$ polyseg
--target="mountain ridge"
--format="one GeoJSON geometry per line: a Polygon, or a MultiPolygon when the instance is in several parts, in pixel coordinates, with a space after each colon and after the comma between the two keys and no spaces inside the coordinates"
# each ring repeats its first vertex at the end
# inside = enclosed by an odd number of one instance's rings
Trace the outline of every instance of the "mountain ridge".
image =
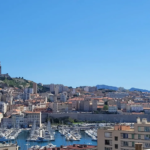
{"type": "MultiPolygon", "coordinates": [[[[113,90],[117,91],[119,88],[120,87],[106,85],[96,85],[97,89],[106,89],[113,90]]],[[[150,92],[149,90],[137,88],[131,87],[133,88],[127,89],[125,90],[134,91],[146,92],[150,92]]]]}

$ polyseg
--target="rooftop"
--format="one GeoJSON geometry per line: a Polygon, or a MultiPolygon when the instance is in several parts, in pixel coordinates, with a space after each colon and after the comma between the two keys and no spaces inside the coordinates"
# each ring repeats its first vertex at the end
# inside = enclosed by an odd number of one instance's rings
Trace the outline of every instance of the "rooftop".
{"type": "Polygon", "coordinates": [[[50,148],[53,150],[67,150],[78,149],[82,149],[80,150],[85,149],[83,150],[87,149],[96,148],[96,146],[92,145],[84,145],[86,144],[83,145],[79,144],[81,145],[77,144],[73,144],[73,145],[66,146],[62,146],[58,148],[59,147],[55,148],[50,148]]]}
{"type": "Polygon", "coordinates": [[[19,145],[16,144],[6,144],[8,143],[4,144],[0,143],[0,147],[15,147],[19,145]]]}

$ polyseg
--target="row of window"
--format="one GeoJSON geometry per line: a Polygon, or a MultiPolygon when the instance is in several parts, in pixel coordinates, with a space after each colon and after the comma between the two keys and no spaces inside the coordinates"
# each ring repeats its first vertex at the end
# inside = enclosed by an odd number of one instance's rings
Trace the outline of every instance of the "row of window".
{"type": "Polygon", "coordinates": [[[122,140],[121,145],[126,147],[131,146],[134,147],[135,143],[133,141],[130,146],[129,143],[128,141],[123,141],[122,140]]]}
{"type": "MultiPolygon", "coordinates": [[[[134,142],[122,141],[121,142],[121,146],[125,146],[126,147],[131,146],[129,147],[134,147],[135,143],[134,142]]],[[[105,145],[110,145],[111,146],[112,145],[112,141],[110,140],[105,140],[105,145]]],[[[114,145],[115,149],[118,149],[118,144],[116,144],[114,145]]]]}
{"type": "Polygon", "coordinates": [[[32,115],[28,117],[31,118],[39,118],[39,116],[38,115],[34,116],[32,115]]]}
{"type": "MultiPolygon", "coordinates": [[[[112,150],[112,148],[110,147],[105,147],[105,150],[112,150]]],[[[114,147],[116,149],[118,149],[118,144],[115,144],[114,147]]]]}
{"type": "Polygon", "coordinates": [[[144,132],[150,132],[150,127],[138,127],[138,131],[141,132],[141,131],[144,132]]]}
{"type": "MultiPolygon", "coordinates": [[[[127,133],[123,133],[122,136],[122,138],[127,139],[129,138],[129,134],[127,133]]],[[[150,135],[142,135],[144,136],[143,139],[146,140],[150,140],[150,135]]],[[[131,134],[131,138],[134,139],[135,139],[135,134],[131,134]]],[[[138,139],[142,139],[141,136],[141,134],[138,134],[138,139]]]]}

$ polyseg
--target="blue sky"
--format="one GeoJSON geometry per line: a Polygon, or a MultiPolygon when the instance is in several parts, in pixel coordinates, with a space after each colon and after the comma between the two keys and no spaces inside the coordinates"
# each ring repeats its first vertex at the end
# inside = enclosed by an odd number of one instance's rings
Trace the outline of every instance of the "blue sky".
{"type": "Polygon", "coordinates": [[[111,85],[128,88],[133,87],[141,88],[150,90],[150,8],[150,1],[148,0],[94,0],[14,0],[0,0],[0,60],[2,63],[3,74],[8,72],[12,77],[20,76],[37,82],[41,82],[45,84],[54,83],[58,83],[74,87],[82,85],[86,85],[93,86],[99,84],[111,85]]]}

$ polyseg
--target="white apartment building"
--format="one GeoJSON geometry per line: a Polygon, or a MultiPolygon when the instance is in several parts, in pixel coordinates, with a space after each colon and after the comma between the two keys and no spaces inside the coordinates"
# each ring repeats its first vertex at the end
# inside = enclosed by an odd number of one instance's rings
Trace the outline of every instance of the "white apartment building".
{"type": "Polygon", "coordinates": [[[55,85],[54,84],[50,84],[50,92],[52,92],[52,94],[55,90],[55,85]]]}
{"type": "Polygon", "coordinates": [[[13,96],[11,95],[7,95],[6,98],[6,102],[12,104],[13,100],[13,96]]]}
{"type": "Polygon", "coordinates": [[[92,111],[92,101],[88,100],[84,100],[84,110],[85,112],[89,112],[92,111]]]}
{"type": "Polygon", "coordinates": [[[33,94],[34,92],[33,88],[25,88],[24,91],[24,93],[28,93],[33,94]]]}
{"type": "Polygon", "coordinates": [[[92,111],[97,111],[98,101],[99,100],[92,100],[92,111]]]}
{"type": "Polygon", "coordinates": [[[4,114],[6,113],[7,109],[7,104],[3,102],[0,102],[0,112],[4,114]]]}
{"type": "Polygon", "coordinates": [[[131,104],[130,107],[131,111],[134,112],[139,112],[143,111],[143,106],[140,104],[131,104]]]}
{"type": "Polygon", "coordinates": [[[0,115],[0,124],[2,119],[3,118],[3,114],[1,112],[0,115]]]}
{"type": "Polygon", "coordinates": [[[58,95],[59,91],[59,86],[57,84],[54,89],[55,91],[55,95],[58,95]]]}
{"type": "Polygon", "coordinates": [[[118,109],[117,105],[109,105],[108,108],[108,112],[111,113],[116,113],[118,109]]]}
{"type": "Polygon", "coordinates": [[[142,104],[138,104],[134,103],[135,104],[126,104],[126,111],[129,112],[139,112],[143,111],[143,105],[142,104]]]}
{"type": "Polygon", "coordinates": [[[63,86],[63,92],[68,92],[68,87],[67,86],[63,86]]]}
{"type": "Polygon", "coordinates": [[[110,92],[106,94],[107,97],[114,98],[123,98],[130,95],[128,94],[130,93],[124,92],[110,92]]]}
{"type": "Polygon", "coordinates": [[[72,90],[72,94],[75,94],[76,93],[76,89],[74,87],[72,90]]]}
{"type": "Polygon", "coordinates": [[[89,87],[89,92],[93,92],[97,91],[97,89],[94,85],[94,87],[89,87]]]}
{"type": "Polygon", "coordinates": [[[84,91],[89,92],[89,87],[87,85],[85,88],[84,86],[84,91]]]}
{"type": "Polygon", "coordinates": [[[125,109],[126,109],[127,102],[126,101],[122,101],[120,104],[122,110],[125,109]]]}
{"type": "Polygon", "coordinates": [[[145,149],[150,149],[150,122],[147,122],[147,119],[143,118],[142,121],[141,121],[139,117],[137,120],[137,123],[134,124],[134,128],[130,128],[130,126],[124,125],[116,125],[113,127],[112,128],[102,127],[99,129],[98,130],[98,150],[134,150],[135,148],[135,143],[143,143],[144,150],[145,149]]]}
{"type": "Polygon", "coordinates": [[[67,92],[64,92],[60,94],[60,101],[62,102],[66,102],[67,100],[67,92]]]}

